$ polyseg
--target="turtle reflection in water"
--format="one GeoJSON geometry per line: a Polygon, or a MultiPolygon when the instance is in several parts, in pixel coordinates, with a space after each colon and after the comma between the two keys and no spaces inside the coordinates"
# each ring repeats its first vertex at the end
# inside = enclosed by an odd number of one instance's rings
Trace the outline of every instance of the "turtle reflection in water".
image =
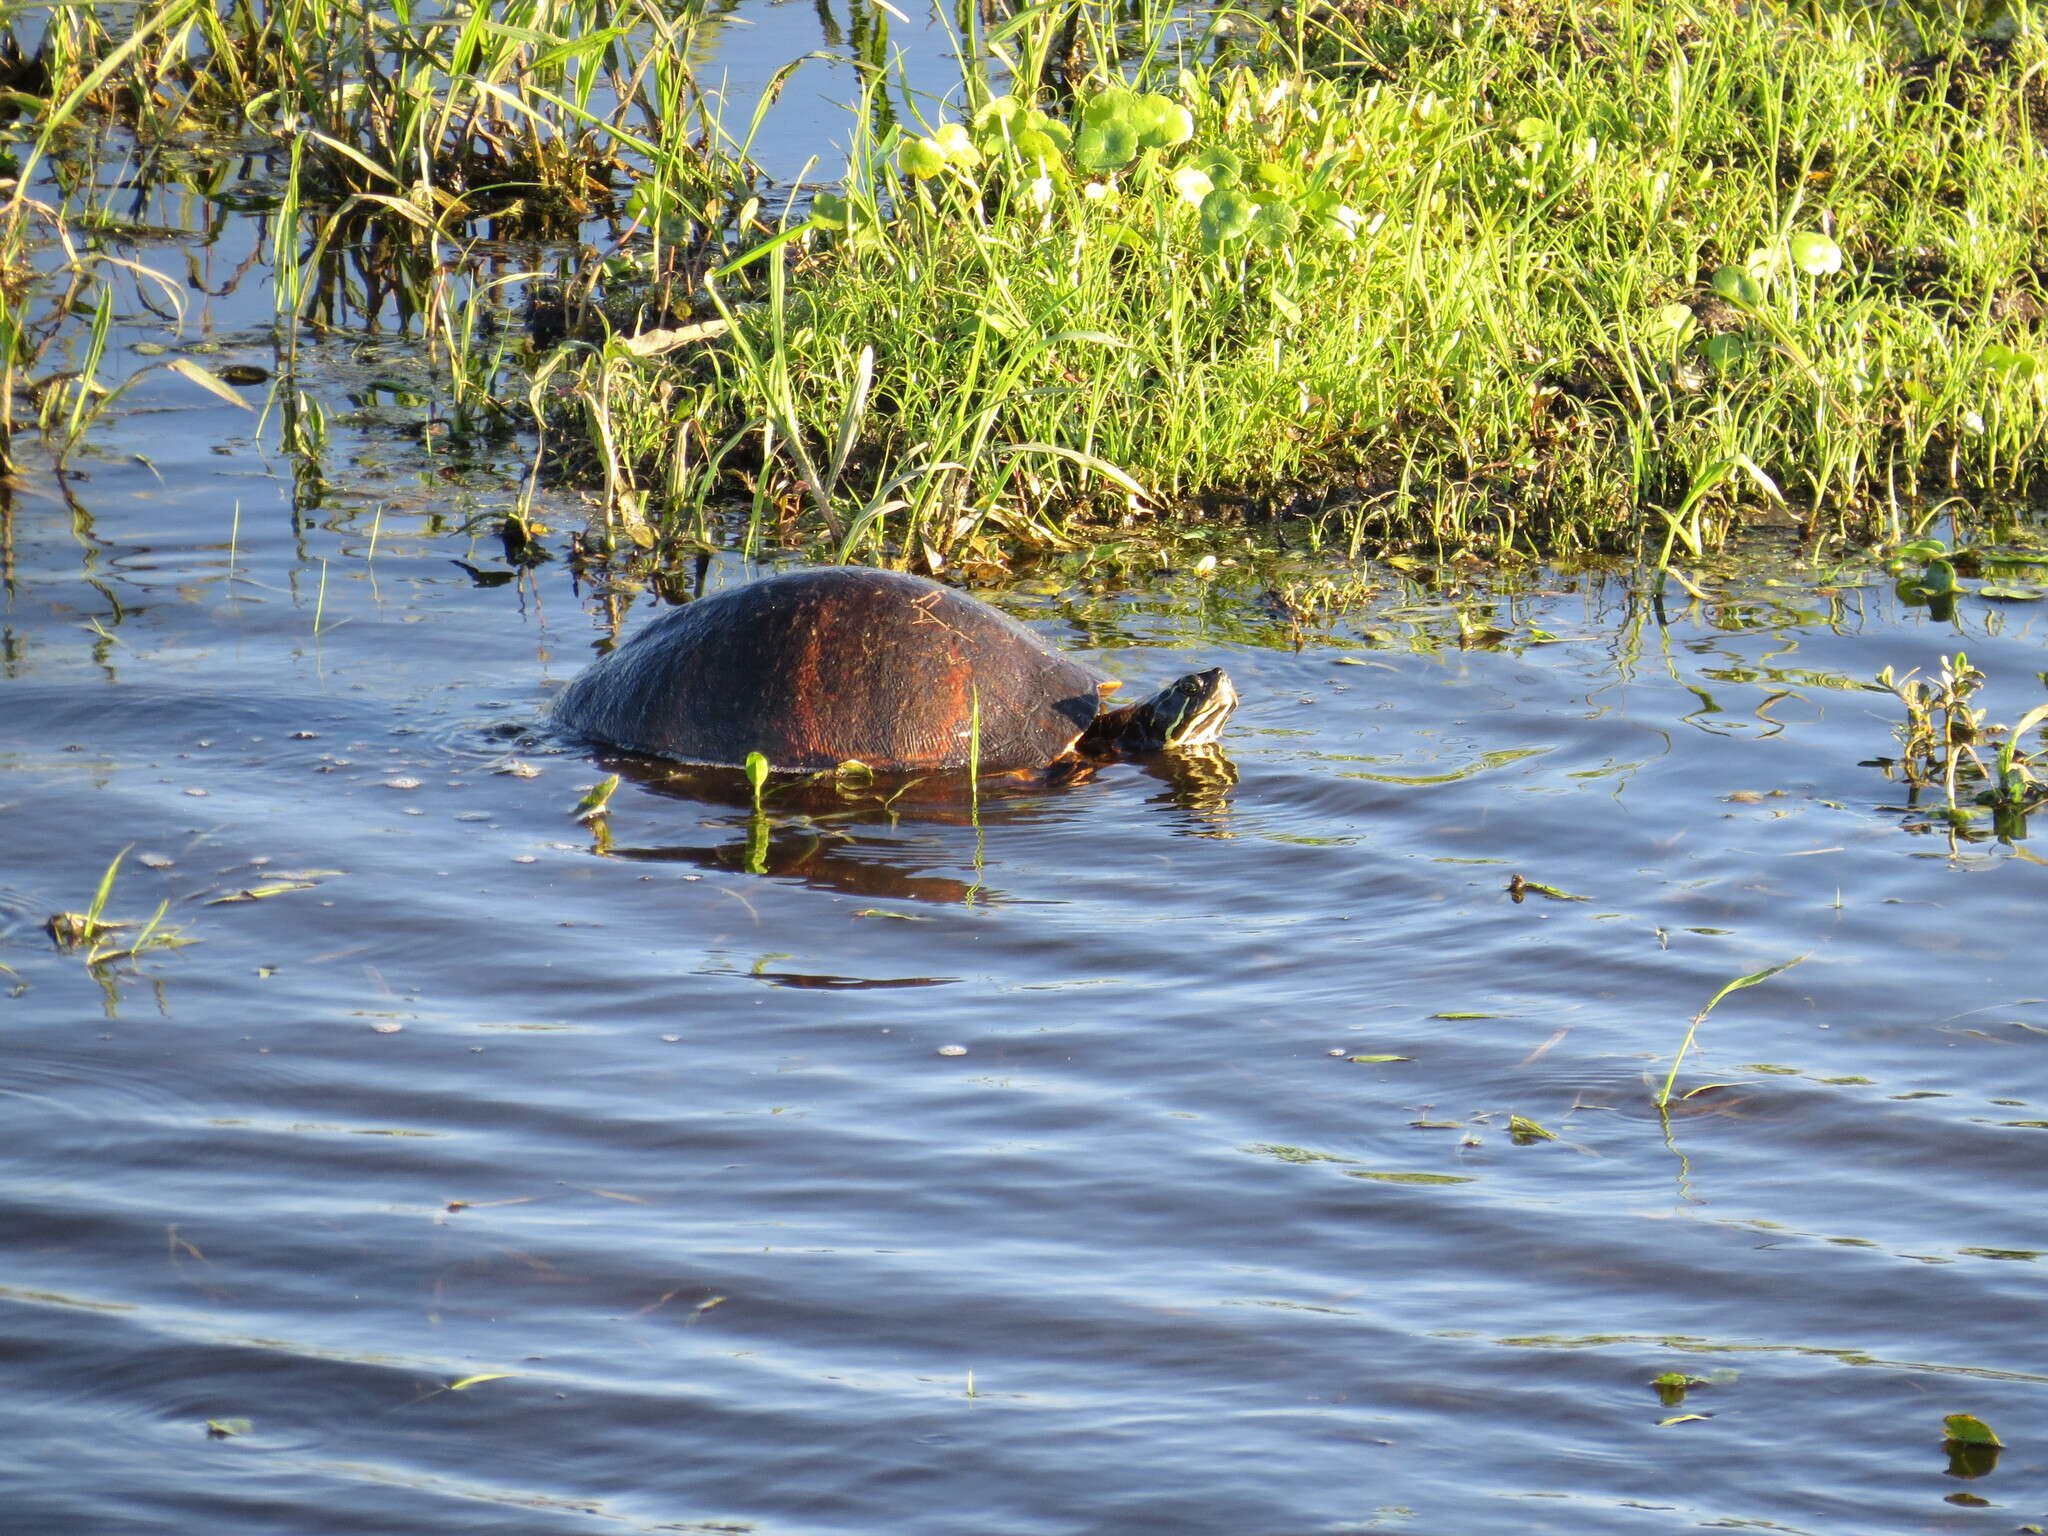
{"type": "Polygon", "coordinates": [[[664,614],[567,685],[553,709],[559,723],[580,735],[626,749],[689,763],[738,767],[757,751],[778,771],[818,771],[856,760],[879,772],[978,768],[983,773],[1050,768],[1057,778],[1083,778],[1092,765],[1113,758],[1212,746],[1238,700],[1220,667],[1185,677],[1143,701],[1112,710],[1103,704],[1119,681],[1046,647],[1030,630],[980,601],[921,577],[841,566],[790,572],[710,596],[664,614]]]}

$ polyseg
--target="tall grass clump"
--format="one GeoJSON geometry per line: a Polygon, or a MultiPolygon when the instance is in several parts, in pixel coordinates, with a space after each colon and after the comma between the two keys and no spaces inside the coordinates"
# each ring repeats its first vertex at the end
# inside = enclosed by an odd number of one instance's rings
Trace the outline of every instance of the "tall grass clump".
{"type": "Polygon", "coordinates": [[[1350,505],[1355,525],[1458,542],[1705,552],[1755,507],[1787,505],[1816,529],[1898,538],[1929,494],[2024,495],[2041,456],[2048,355],[2033,337],[2044,306],[2033,256],[2048,174],[2035,140],[2046,51],[2030,21],[1995,46],[1872,7],[1727,7],[1549,0],[1498,8],[1353,2],[1264,28],[1237,18],[1075,31],[1106,6],[1042,6],[978,35],[958,91],[914,120],[862,113],[840,187],[789,213],[775,237],[706,277],[695,303],[728,327],[687,347],[574,361],[582,432],[601,442],[614,484],[675,482],[676,454],[689,454],[692,506],[739,504],[847,557],[998,559],[1014,543],[1059,543],[1082,520],[1130,521],[1218,508],[1350,505]]]}

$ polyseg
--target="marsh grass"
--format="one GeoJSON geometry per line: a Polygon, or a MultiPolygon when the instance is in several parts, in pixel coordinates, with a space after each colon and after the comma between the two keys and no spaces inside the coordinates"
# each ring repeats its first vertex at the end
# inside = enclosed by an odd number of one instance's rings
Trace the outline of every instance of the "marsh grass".
{"type": "Polygon", "coordinates": [[[176,948],[192,942],[181,928],[163,926],[171,902],[166,898],[132,936],[124,940],[120,930],[138,928],[134,922],[114,920],[106,915],[120,868],[130,848],[123,848],[107,865],[85,912],[56,912],[45,922],[45,930],[59,948],[81,953],[86,966],[92,970],[159,949],[176,948]]]}
{"type": "MultiPolygon", "coordinates": [[[[1137,65],[1101,59],[1065,94],[1011,94],[1001,63],[1027,78],[1056,48],[1057,6],[991,29],[954,98],[907,126],[864,112],[841,185],[702,285],[731,330],[721,341],[604,373],[607,450],[637,485],[674,466],[678,406],[689,438],[722,446],[700,473],[749,476],[750,520],[848,557],[943,566],[1001,564],[1010,550],[1070,547],[1088,528],[1239,511],[1345,507],[1352,546],[1400,535],[1454,548],[1655,550],[1662,570],[1704,558],[1753,515],[1795,517],[1813,531],[1896,541],[1918,531],[1933,495],[2026,496],[2040,457],[2048,362],[2032,332],[2045,307],[2031,253],[2048,177],[2034,139],[2042,36],[2027,23],[1997,46],[1900,27],[1876,9],[1682,8],[1615,1],[1486,9],[1354,5],[1286,31],[1159,31],[1135,50],[1137,65]]],[[[722,504],[698,485],[693,510],[722,504]]]]}
{"type": "MultiPolygon", "coordinates": [[[[890,65],[886,12],[860,0],[850,10],[865,83],[831,184],[770,185],[750,158],[769,103],[723,104],[691,72],[714,18],[702,7],[536,0],[443,13],[341,0],[155,0],[120,8],[87,1],[0,26],[40,112],[0,227],[0,264],[16,271],[32,230],[90,225],[91,201],[32,202],[36,165],[82,151],[95,123],[123,123],[143,170],[197,132],[267,133],[288,176],[273,216],[285,374],[277,396],[290,447],[316,458],[324,421],[293,375],[299,327],[347,322],[338,260],[373,237],[440,373],[455,437],[534,433],[537,466],[593,487],[599,511],[583,552],[655,565],[722,544],[983,574],[1132,531],[1298,512],[1352,557],[1398,544],[1442,554],[1639,552],[1679,584],[1753,519],[1896,544],[1925,531],[1933,506],[2013,504],[2037,492],[2048,382],[2037,230],[2048,214],[2048,42],[2029,9],[2010,9],[1995,43],[1970,32],[1985,15],[1868,5],[1738,8],[1635,0],[1302,4],[1268,24],[1224,8],[1177,14],[1146,0],[1067,0],[963,9],[959,79],[934,98],[890,65]],[[487,266],[481,237],[600,235],[595,258],[487,266]],[[531,337],[506,323],[519,304],[555,317],[531,337]]],[[[43,428],[68,445],[107,403],[97,355],[41,395],[43,428]]],[[[62,312],[104,330],[105,251],[77,248],[62,312]]],[[[13,284],[0,285],[0,354],[13,382],[43,346],[13,284]]]]}
{"type": "Polygon", "coordinates": [[[1897,772],[1908,787],[1908,813],[1922,813],[1921,796],[1938,789],[1942,803],[1931,808],[1934,818],[1952,835],[1982,837],[1986,828],[2001,841],[2018,842],[2028,836],[2027,816],[2048,798],[2048,790],[2038,772],[2039,746],[2029,751],[2023,744],[2028,734],[2048,722],[2048,705],[2033,707],[2009,727],[1990,722],[1986,707],[1971,702],[1986,681],[1984,675],[1962,652],[1941,659],[1930,677],[1912,671],[1900,678],[1888,667],[1877,675],[1874,686],[1892,694],[1903,707],[1903,719],[1895,728],[1902,755],[1880,765],[1897,772]],[[1986,763],[1978,748],[1990,749],[1993,761],[1986,763]]]}
{"type": "Polygon", "coordinates": [[[1768,968],[1739,977],[1725,984],[1690,1021],[1665,1080],[1655,1097],[1655,1103],[1661,1115],[1668,1110],[1678,1072],[1695,1041],[1699,1028],[1718,1005],[1734,992],[1761,984],[1802,963],[1810,955],[1802,954],[1768,968]]]}

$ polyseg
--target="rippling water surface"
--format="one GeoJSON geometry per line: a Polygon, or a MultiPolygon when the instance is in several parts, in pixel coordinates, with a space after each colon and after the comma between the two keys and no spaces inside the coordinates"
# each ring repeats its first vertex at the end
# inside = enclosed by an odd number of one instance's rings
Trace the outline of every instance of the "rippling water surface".
{"type": "MultiPolygon", "coordinates": [[[[356,395],[349,489],[294,515],[292,474],[256,421],[156,371],[64,481],[33,468],[12,501],[0,622],[1,1333],[11,1446],[0,1511],[9,1534],[762,1532],[766,1536],[1292,1536],[1306,1532],[2005,1531],[2048,1514],[2041,1162],[2048,1129],[2048,1000],[2038,855],[1909,828],[1882,770],[1897,706],[1864,682],[1966,648],[2003,720],[2039,701],[2045,629],[2035,609],[1966,601],[1952,626],[1900,609],[1879,577],[1815,588],[1786,551],[1659,618],[1622,580],[1539,574],[1479,606],[1506,638],[1464,647],[1446,597],[1381,568],[1376,599],[1297,636],[1248,564],[1086,583],[1054,570],[998,597],[1048,637],[1142,686],[1221,662],[1246,700],[1225,737],[1236,779],[1117,764],[1086,784],[776,808],[763,832],[728,782],[627,776],[600,828],[575,820],[578,794],[613,768],[541,728],[549,692],[589,660],[605,629],[561,567],[479,587],[462,520],[505,504],[507,482],[430,466],[356,395]],[[45,919],[83,908],[123,847],[108,914],[174,926],[190,944],[96,967],[50,944],[45,919]],[[1730,979],[1807,957],[1715,1009],[1665,1122],[1652,1103],[1691,1017],[1730,979]],[[2011,1442],[1971,1479],[1942,1452],[1942,1415],[1970,1411],[2011,1442]],[[1660,1402],[1660,1372],[1699,1382],[1660,1402]]],[[[229,304],[210,322],[227,355],[268,356],[229,304]]]]}

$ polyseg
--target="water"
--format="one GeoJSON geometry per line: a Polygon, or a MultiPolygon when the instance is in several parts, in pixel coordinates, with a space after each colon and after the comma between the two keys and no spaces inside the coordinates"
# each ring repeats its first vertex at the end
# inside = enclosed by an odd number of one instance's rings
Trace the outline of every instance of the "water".
{"type": "MultiPolygon", "coordinates": [[[[1381,568],[1376,600],[1296,639],[1250,564],[1090,581],[1051,570],[998,597],[1048,636],[1141,686],[1220,662],[1246,699],[1226,735],[1236,783],[1117,764],[1084,785],[996,785],[974,817],[961,795],[778,811],[764,846],[729,782],[625,780],[599,830],[573,807],[613,765],[545,734],[541,711],[604,633],[559,561],[521,582],[479,587],[454,561],[492,564],[463,521],[504,507],[517,466],[427,461],[369,385],[380,355],[337,340],[327,373],[361,412],[336,432],[336,493],[301,512],[269,427],[160,370],[145,375],[66,480],[30,464],[8,523],[0,646],[0,1021],[6,1039],[0,1352],[10,1363],[0,1527],[13,1534],[748,1531],[781,1536],[1275,1536],[1344,1531],[1633,1533],[1729,1526],[1828,1533],[2009,1529],[2048,1514],[2040,1154],[2048,1121],[2048,993],[2038,963],[2043,868],[2026,844],[1950,843],[1867,760],[1895,753],[1896,703],[1862,684],[1966,648],[2005,721],[2040,699],[2039,610],[1968,599],[1944,626],[1864,573],[1822,591],[1768,543],[1708,601],[1654,609],[1620,577],[1537,572],[1468,607],[1509,635],[1464,649],[1447,599],[1381,568]],[[48,941],[44,919],[83,908],[123,847],[108,914],[174,926],[190,944],[94,968],[48,941]],[[1728,981],[1801,956],[1793,970],[1726,998],[1703,1026],[1667,1124],[1652,1105],[1690,1018],[1728,981]],[[1970,1411],[2012,1443],[1985,1476],[1953,1476],[1940,1421],[1970,1411]],[[1676,1403],[1649,1386],[1664,1371],[1702,1379],[1676,1403]]],[[[263,294],[240,292],[194,315],[226,360],[266,361],[263,294]]],[[[119,344],[168,338],[136,312],[119,344]]]]}

